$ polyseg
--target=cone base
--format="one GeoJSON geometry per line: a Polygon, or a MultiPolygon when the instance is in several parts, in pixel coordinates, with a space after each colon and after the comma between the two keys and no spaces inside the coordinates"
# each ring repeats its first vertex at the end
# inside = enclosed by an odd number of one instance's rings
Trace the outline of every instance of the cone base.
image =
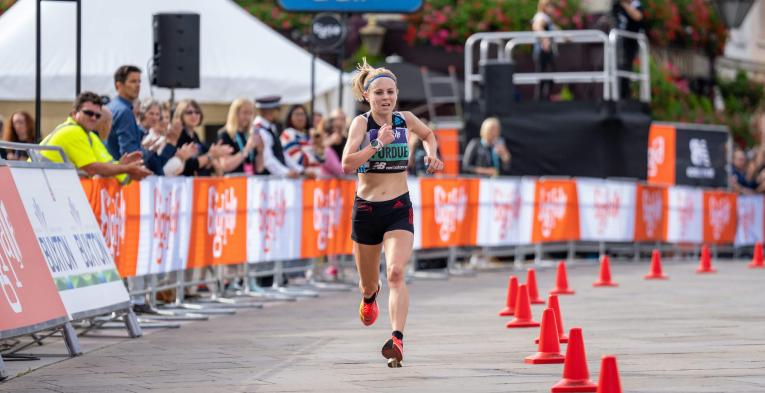
{"type": "Polygon", "coordinates": [[[653,279],[660,280],[665,280],[669,279],[669,276],[663,275],[657,275],[649,274],[644,276],[644,279],[649,280],[653,279]]]}
{"type": "Polygon", "coordinates": [[[515,320],[508,322],[506,325],[507,328],[518,328],[535,327],[539,327],[541,323],[530,320],[519,320],[515,319],[515,320]]]}
{"type": "Polygon", "coordinates": [[[765,264],[759,264],[751,263],[747,265],[748,268],[753,269],[765,269],[765,264]]]}
{"type": "Polygon", "coordinates": [[[597,385],[588,379],[582,380],[573,380],[564,378],[556,384],[551,388],[551,393],[566,392],[597,392],[597,385]]]}
{"type": "Polygon", "coordinates": [[[618,284],[619,283],[598,281],[598,282],[593,283],[593,286],[596,287],[618,287],[618,284]]]}
{"type": "Polygon", "coordinates": [[[514,310],[509,308],[510,307],[506,307],[506,308],[502,310],[497,314],[500,316],[513,316],[514,314],[514,310]]]}
{"type": "Polygon", "coordinates": [[[543,300],[538,298],[536,299],[531,299],[530,302],[532,304],[545,304],[547,303],[543,300]]]}
{"type": "Polygon", "coordinates": [[[524,363],[529,364],[555,364],[564,363],[565,357],[559,353],[543,352],[538,352],[534,355],[528,356],[524,358],[524,363]]]}
{"type": "Polygon", "coordinates": [[[550,291],[550,294],[559,295],[574,295],[575,293],[575,291],[567,288],[563,289],[559,288],[557,288],[550,291]]]}
{"type": "MultiPolygon", "coordinates": [[[[565,335],[562,336],[558,338],[560,339],[558,340],[560,344],[564,344],[568,343],[569,340],[567,336],[565,335]]],[[[539,337],[538,337],[534,339],[534,344],[539,344],[539,337]]]]}
{"type": "Polygon", "coordinates": [[[707,269],[697,268],[696,271],[697,274],[704,274],[715,273],[718,271],[714,268],[711,268],[707,269]]]}

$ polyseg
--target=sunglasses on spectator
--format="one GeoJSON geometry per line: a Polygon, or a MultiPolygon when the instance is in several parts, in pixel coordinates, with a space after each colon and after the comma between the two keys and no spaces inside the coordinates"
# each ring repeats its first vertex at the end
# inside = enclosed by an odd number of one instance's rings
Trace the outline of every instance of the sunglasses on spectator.
{"type": "Polygon", "coordinates": [[[200,111],[192,110],[187,110],[183,113],[186,115],[192,115],[196,114],[201,115],[201,113],[200,111]]]}
{"type": "Polygon", "coordinates": [[[82,110],[82,112],[83,114],[92,118],[94,118],[97,120],[101,118],[102,114],[99,112],[95,112],[91,110],[82,110]]]}

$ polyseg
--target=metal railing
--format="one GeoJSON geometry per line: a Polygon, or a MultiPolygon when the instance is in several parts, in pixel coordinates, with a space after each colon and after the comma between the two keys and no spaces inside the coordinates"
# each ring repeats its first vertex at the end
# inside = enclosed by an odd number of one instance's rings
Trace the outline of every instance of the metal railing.
{"type": "Polygon", "coordinates": [[[619,30],[613,30],[607,35],[599,30],[561,30],[545,32],[485,32],[473,34],[465,43],[465,96],[467,103],[476,100],[475,84],[483,82],[483,77],[480,72],[480,65],[493,60],[514,64],[513,51],[518,45],[532,45],[542,38],[549,38],[555,40],[557,44],[601,44],[604,52],[602,70],[561,72],[516,72],[513,76],[513,84],[534,84],[547,80],[559,83],[603,83],[603,100],[616,100],[619,96],[618,85],[618,77],[622,76],[641,82],[640,99],[644,102],[650,101],[650,79],[648,73],[648,42],[644,34],[637,34],[619,30]],[[641,68],[638,73],[617,70],[618,38],[637,40],[640,49],[639,54],[641,68]],[[478,61],[474,58],[476,45],[478,45],[478,61]],[[496,46],[496,51],[492,53],[491,48],[496,46]]]}
{"type": "Polygon", "coordinates": [[[611,75],[612,96],[614,100],[619,100],[621,96],[619,78],[626,78],[632,81],[640,81],[639,97],[641,102],[650,102],[651,98],[649,67],[649,50],[647,37],[642,33],[637,33],[616,29],[612,29],[609,34],[610,57],[614,60],[611,63],[612,68],[611,75]],[[619,40],[636,40],[639,50],[638,54],[640,68],[638,72],[619,70],[617,61],[620,47],[619,40]]]}

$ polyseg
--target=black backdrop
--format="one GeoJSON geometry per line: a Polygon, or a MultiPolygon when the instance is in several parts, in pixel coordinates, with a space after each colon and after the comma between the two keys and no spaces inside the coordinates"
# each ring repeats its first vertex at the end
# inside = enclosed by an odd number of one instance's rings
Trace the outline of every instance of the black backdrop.
{"type": "MultiPolygon", "coordinates": [[[[502,135],[512,155],[510,175],[548,176],[617,177],[646,179],[648,133],[651,122],[650,112],[646,105],[637,102],[625,101],[620,103],[606,102],[515,102],[508,106],[499,117],[502,125],[502,135]]],[[[466,121],[462,151],[471,138],[478,137],[481,123],[489,114],[483,112],[479,103],[466,104],[466,121]]]]}

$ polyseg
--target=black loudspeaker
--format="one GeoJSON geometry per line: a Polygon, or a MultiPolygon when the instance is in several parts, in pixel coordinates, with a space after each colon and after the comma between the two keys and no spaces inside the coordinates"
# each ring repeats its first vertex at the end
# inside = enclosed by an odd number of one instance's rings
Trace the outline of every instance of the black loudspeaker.
{"type": "Polygon", "coordinates": [[[200,69],[199,65],[200,53],[200,15],[189,13],[176,13],[172,14],[153,14],[153,63],[151,79],[152,85],[169,88],[198,88],[200,84],[200,69]]]}
{"type": "Polygon", "coordinates": [[[513,67],[512,63],[496,61],[485,61],[480,66],[483,83],[482,88],[481,109],[487,116],[504,115],[508,113],[514,101],[513,67]]]}

